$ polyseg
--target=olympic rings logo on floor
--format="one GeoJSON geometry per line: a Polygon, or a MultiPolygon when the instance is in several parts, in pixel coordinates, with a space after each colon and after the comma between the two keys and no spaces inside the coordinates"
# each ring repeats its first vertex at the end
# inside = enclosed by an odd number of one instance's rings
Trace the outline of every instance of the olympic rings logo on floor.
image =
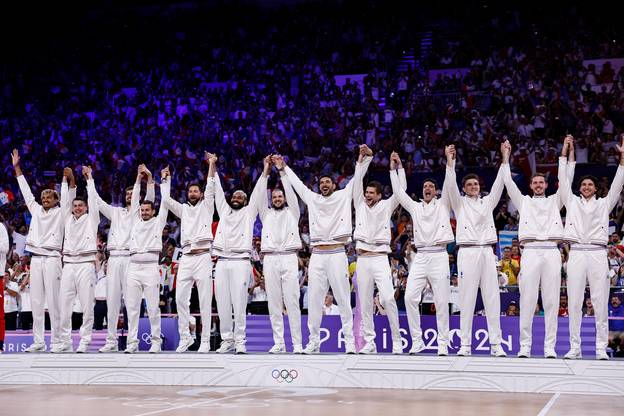
{"type": "Polygon", "coordinates": [[[298,376],[298,371],[294,369],[289,370],[283,369],[282,370],[274,369],[272,372],[272,378],[279,383],[285,382],[288,383],[292,383],[298,376]]]}

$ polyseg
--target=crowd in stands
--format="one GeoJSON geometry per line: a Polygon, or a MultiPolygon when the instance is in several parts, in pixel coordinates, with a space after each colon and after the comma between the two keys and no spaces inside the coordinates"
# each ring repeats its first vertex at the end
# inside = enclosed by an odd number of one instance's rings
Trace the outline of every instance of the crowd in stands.
{"type": "MultiPolygon", "coordinates": [[[[28,328],[28,253],[23,252],[29,218],[12,172],[8,150],[17,147],[23,155],[23,168],[35,193],[59,183],[63,166],[91,165],[101,197],[116,204],[122,204],[124,187],[132,180],[137,165],[144,162],[155,173],[168,164],[172,172],[172,196],[183,202],[188,183],[205,181],[207,169],[202,157],[205,149],[219,154],[218,169],[227,193],[239,188],[249,192],[260,174],[264,155],[278,152],[313,190],[320,174],[333,174],[340,187],[352,176],[358,143],[367,143],[376,153],[368,175],[385,183],[384,195],[390,195],[388,172],[390,151],[397,150],[404,161],[410,192],[416,199],[422,177],[434,176],[442,183],[445,144],[454,143],[458,151],[458,171],[477,171],[484,179],[483,189],[489,189],[500,160],[499,142],[507,138],[515,145],[511,170],[524,192],[532,170],[548,171],[551,192],[556,188],[556,164],[563,136],[569,133],[576,137],[577,174],[591,172],[601,179],[600,192],[605,193],[619,159],[612,149],[617,136],[624,131],[624,67],[583,65],[587,58],[624,58],[624,47],[608,28],[594,27],[589,19],[571,32],[549,26],[545,15],[538,18],[519,11],[497,18],[472,13],[472,31],[445,18],[432,27],[432,34],[445,33],[425,59],[412,62],[405,71],[397,68],[404,51],[418,44],[421,24],[373,3],[363,3],[355,13],[349,4],[328,9],[321,4],[301,5],[269,11],[221,6],[188,10],[183,8],[133,9],[116,13],[103,9],[84,16],[73,33],[82,33],[79,39],[52,36],[37,54],[15,51],[15,62],[0,64],[0,141],[5,152],[0,158],[0,213],[14,244],[5,273],[5,307],[9,329],[19,313],[21,328],[28,328]],[[465,67],[462,75],[443,75],[430,81],[428,69],[465,67]],[[52,52],[42,49],[59,44],[67,47],[52,52]],[[354,74],[343,84],[335,75],[354,74]]],[[[406,248],[411,234],[411,218],[400,208],[394,216],[391,264],[400,309],[407,276],[406,248]]],[[[172,215],[163,235],[162,270],[163,282],[162,311],[175,313],[173,295],[180,225],[172,215]]],[[[609,276],[616,294],[624,286],[623,199],[613,213],[609,276]]],[[[517,293],[521,250],[513,236],[511,245],[500,249],[499,276],[502,292],[517,293]]],[[[256,250],[254,275],[250,277],[250,311],[262,312],[267,307],[262,277],[262,255],[256,250]]],[[[516,209],[504,200],[495,212],[497,230],[512,233],[519,227],[516,209]]],[[[306,247],[300,254],[301,308],[306,309],[306,270],[309,257],[307,216],[302,214],[301,235],[306,247]]],[[[98,276],[105,276],[107,224],[101,222],[98,276]]],[[[518,315],[518,304],[512,299],[502,311],[508,315],[518,315]]],[[[624,308],[614,299],[609,307],[615,317],[624,315],[624,308]]],[[[565,286],[567,248],[562,244],[562,281],[565,286]]],[[[451,255],[451,285],[457,286],[455,256],[451,255]]],[[[580,12],[573,8],[566,12],[569,19],[580,12]]],[[[327,313],[336,313],[328,296],[327,313]]],[[[271,188],[278,182],[275,173],[269,182],[271,188]]],[[[357,261],[351,247],[349,261],[357,261]]],[[[566,314],[563,294],[561,316],[566,314]]],[[[254,246],[259,247],[259,226],[254,246]]],[[[593,314],[590,301],[585,314],[593,314]]],[[[385,313],[378,302],[377,313],[385,313]]]]}

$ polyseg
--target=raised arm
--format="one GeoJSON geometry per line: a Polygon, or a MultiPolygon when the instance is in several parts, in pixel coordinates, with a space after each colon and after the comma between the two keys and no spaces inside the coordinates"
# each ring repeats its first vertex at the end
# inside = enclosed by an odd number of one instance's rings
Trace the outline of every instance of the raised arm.
{"type": "Polygon", "coordinates": [[[256,184],[249,199],[249,207],[257,212],[261,213],[268,211],[267,191],[268,175],[270,171],[271,167],[271,156],[266,156],[263,160],[263,172],[257,180],[256,184]]]}
{"type": "Polygon", "coordinates": [[[262,175],[260,175],[249,200],[249,205],[254,204],[256,209],[260,215],[260,219],[263,219],[265,214],[269,211],[269,200],[267,197],[267,187],[269,175],[271,171],[271,155],[264,157],[262,169],[262,175]]]}
{"type": "Polygon", "coordinates": [[[355,175],[351,182],[352,183],[354,204],[356,207],[361,204],[365,203],[363,182],[363,178],[365,175],[372,160],[372,150],[366,145],[360,145],[360,149],[358,159],[356,165],[356,172],[358,172],[358,178],[356,179],[355,175]]]}
{"type": "Polygon", "coordinates": [[[306,186],[305,186],[293,171],[284,162],[284,169],[286,176],[291,184],[295,191],[304,202],[308,204],[312,201],[316,194],[306,186]]]}
{"type": "Polygon", "coordinates": [[[147,181],[146,194],[144,200],[146,201],[150,201],[154,202],[155,200],[155,185],[151,171],[145,167],[144,172],[144,176],[146,177],[147,181]]]}
{"type": "Polygon", "coordinates": [[[161,183],[160,187],[161,197],[161,206],[166,206],[173,214],[179,218],[182,218],[183,206],[179,202],[172,199],[170,195],[171,181],[171,175],[168,166],[161,170],[161,183]]]}
{"type": "Polygon", "coordinates": [[[399,173],[395,170],[390,170],[390,177],[393,194],[393,196],[399,204],[400,204],[411,213],[416,202],[407,194],[400,181],[399,173]]]}
{"type": "Polygon", "coordinates": [[[273,164],[275,165],[279,172],[288,208],[296,218],[300,218],[300,210],[298,198],[285,172],[285,165],[282,156],[278,155],[273,155],[272,160],[273,164]]]}
{"type": "Polygon", "coordinates": [[[215,199],[215,182],[214,178],[216,169],[216,163],[217,159],[216,155],[205,152],[205,159],[209,165],[208,175],[206,180],[206,184],[204,194],[204,199],[203,204],[210,208],[214,207],[215,199]]]}
{"type": "MultiPolygon", "coordinates": [[[[397,152],[392,152],[390,159],[390,176],[393,190],[393,194],[390,198],[391,208],[393,212],[398,206],[401,203],[404,207],[409,209],[408,206],[399,200],[396,189],[401,189],[411,202],[411,198],[404,192],[407,188],[407,181],[405,171],[402,166],[402,163],[399,156],[397,152]],[[396,183],[392,183],[394,177],[396,179],[396,183]]],[[[403,202],[407,203],[406,201],[403,202]]]]}
{"type": "Polygon", "coordinates": [[[445,146],[445,152],[447,161],[446,166],[445,177],[442,194],[442,201],[448,204],[450,207],[455,209],[461,205],[461,195],[458,188],[455,169],[456,155],[456,151],[454,145],[445,146]]]}
{"type": "MultiPolygon", "coordinates": [[[[501,166],[498,171],[497,176],[488,195],[484,199],[492,211],[494,209],[500,200],[502,193],[504,189],[503,167],[501,166]]],[[[506,143],[509,144],[506,142],[501,145],[501,152],[504,153],[509,151],[506,147],[506,143]]]]}
{"type": "Polygon", "coordinates": [[[559,184],[558,194],[560,199],[559,206],[561,207],[567,203],[569,199],[572,195],[571,184],[571,179],[568,173],[567,162],[568,158],[568,154],[571,149],[571,144],[573,140],[572,136],[567,135],[564,141],[561,156],[559,160],[558,178],[559,184]]]}
{"type": "Polygon", "coordinates": [[[218,213],[221,218],[224,214],[229,208],[229,204],[228,206],[221,183],[220,178],[217,173],[214,178],[215,184],[215,198],[216,208],[218,213]]]}
{"type": "Polygon", "coordinates": [[[611,211],[619,201],[621,192],[624,185],[624,134],[622,134],[620,138],[620,145],[616,145],[616,149],[620,154],[620,160],[618,168],[615,176],[613,181],[611,185],[607,196],[607,200],[609,211],[611,211]]]}
{"type": "Polygon", "coordinates": [[[69,183],[68,185],[68,178],[73,175],[72,169],[68,167],[65,167],[61,186],[60,205],[62,215],[65,219],[71,215],[72,207],[72,202],[75,197],[75,186],[72,193],[69,183]]]}
{"type": "Polygon", "coordinates": [[[95,188],[94,181],[92,175],[92,168],[88,166],[82,166],[82,172],[87,182],[87,200],[89,211],[90,221],[97,225],[100,221],[98,196],[95,188]]]}
{"type": "Polygon", "coordinates": [[[161,228],[161,230],[163,229],[167,221],[168,213],[169,213],[168,204],[162,202],[164,199],[162,189],[162,181],[161,183],[161,201],[157,218],[161,228]]]}
{"type": "Polygon", "coordinates": [[[23,175],[20,164],[21,159],[18,150],[14,149],[12,153],[12,162],[17,180],[20,190],[25,201],[26,205],[31,213],[36,209],[38,209],[40,206],[36,201],[29,185],[27,181],[23,175]]]}
{"type": "Polygon", "coordinates": [[[502,163],[500,168],[503,173],[503,180],[509,196],[514,206],[519,210],[521,209],[523,196],[521,192],[515,183],[512,178],[509,161],[511,152],[511,146],[507,140],[504,144],[505,149],[503,153],[503,158],[502,163]]]}

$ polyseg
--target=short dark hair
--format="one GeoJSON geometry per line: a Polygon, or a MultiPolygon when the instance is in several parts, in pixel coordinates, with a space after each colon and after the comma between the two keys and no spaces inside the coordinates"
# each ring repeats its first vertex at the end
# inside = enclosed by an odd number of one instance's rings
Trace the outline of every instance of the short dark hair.
{"type": "Polygon", "coordinates": [[[462,187],[465,186],[466,182],[469,180],[475,179],[475,180],[479,181],[480,177],[476,174],[472,173],[465,175],[462,179],[462,187]]]}
{"type": "Polygon", "coordinates": [[[87,200],[84,196],[80,195],[79,195],[75,197],[72,202],[74,202],[78,201],[82,202],[86,205],[88,205],[87,200]]]}
{"type": "Polygon", "coordinates": [[[129,191],[133,191],[134,187],[135,186],[128,186],[125,188],[125,192],[129,191]]]}
{"type": "Polygon", "coordinates": [[[532,174],[530,179],[531,181],[536,177],[543,177],[545,181],[546,179],[546,174],[541,172],[536,172],[532,174]]]}
{"type": "Polygon", "coordinates": [[[191,187],[198,187],[200,191],[201,192],[202,192],[202,188],[200,184],[196,182],[193,182],[188,184],[186,190],[189,191],[191,187]]]}
{"type": "Polygon", "coordinates": [[[334,181],[333,177],[329,174],[321,174],[319,178],[319,182],[324,178],[329,178],[332,183],[334,183],[334,181]]]}
{"type": "Polygon", "coordinates": [[[582,183],[582,182],[586,180],[590,180],[593,182],[594,186],[597,186],[598,182],[598,178],[592,175],[584,175],[580,177],[578,182],[579,188],[582,183]]]}
{"type": "Polygon", "coordinates": [[[149,206],[153,209],[155,209],[155,205],[153,201],[147,200],[145,200],[141,202],[141,205],[151,205],[149,206]]]}
{"type": "Polygon", "coordinates": [[[436,190],[438,189],[438,184],[436,180],[432,178],[425,178],[423,181],[423,187],[426,182],[429,182],[433,184],[436,190]]]}
{"type": "Polygon", "coordinates": [[[366,186],[367,188],[370,187],[374,188],[376,193],[380,195],[383,191],[383,187],[381,183],[377,181],[370,181],[366,186]]]}

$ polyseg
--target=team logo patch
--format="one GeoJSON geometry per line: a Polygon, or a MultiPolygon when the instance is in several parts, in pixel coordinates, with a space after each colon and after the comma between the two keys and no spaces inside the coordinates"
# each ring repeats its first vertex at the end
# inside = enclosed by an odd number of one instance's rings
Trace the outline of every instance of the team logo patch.
{"type": "Polygon", "coordinates": [[[287,383],[291,383],[298,378],[298,371],[294,369],[289,370],[285,369],[279,370],[275,368],[272,372],[272,377],[276,382],[281,383],[285,382],[287,383]]]}

